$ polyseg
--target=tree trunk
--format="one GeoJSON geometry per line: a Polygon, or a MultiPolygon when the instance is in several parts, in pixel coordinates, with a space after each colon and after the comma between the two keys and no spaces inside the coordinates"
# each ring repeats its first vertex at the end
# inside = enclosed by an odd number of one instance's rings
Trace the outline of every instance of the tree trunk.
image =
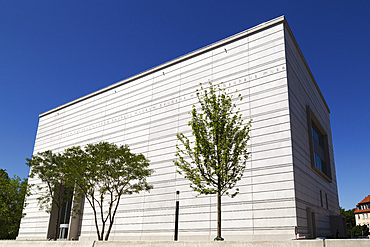
{"type": "Polygon", "coordinates": [[[109,237],[114,221],[114,214],[111,220],[110,220],[108,229],[105,236],[105,240],[106,242],[109,238],[109,237]]]}
{"type": "Polygon", "coordinates": [[[109,237],[114,221],[115,216],[120,202],[121,195],[121,193],[118,197],[115,207],[113,211],[113,213],[110,217],[110,221],[108,230],[105,236],[105,240],[107,241],[109,237]]]}
{"type": "Polygon", "coordinates": [[[218,191],[217,196],[217,240],[222,240],[221,233],[221,196],[220,191],[218,191]]]}
{"type": "Polygon", "coordinates": [[[98,234],[98,238],[99,242],[101,240],[103,240],[100,234],[99,228],[97,220],[97,216],[95,207],[93,207],[94,216],[94,220],[96,228],[97,236],[98,234]]]}

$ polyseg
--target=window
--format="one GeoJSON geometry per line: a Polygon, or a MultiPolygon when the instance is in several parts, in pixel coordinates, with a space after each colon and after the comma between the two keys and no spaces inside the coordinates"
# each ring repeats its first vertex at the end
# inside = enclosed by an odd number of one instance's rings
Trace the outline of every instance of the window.
{"type": "Polygon", "coordinates": [[[323,202],[322,195],[322,191],[320,189],[320,197],[321,207],[323,207],[323,202]]]}
{"type": "Polygon", "coordinates": [[[325,169],[326,167],[325,150],[324,137],[322,133],[320,132],[318,128],[314,122],[311,123],[312,128],[311,132],[312,132],[313,145],[314,149],[314,161],[315,167],[317,167],[321,172],[326,173],[325,169]]]}
{"type": "Polygon", "coordinates": [[[307,106],[307,116],[309,135],[310,146],[311,164],[312,168],[320,175],[329,182],[331,182],[331,172],[329,155],[328,146],[328,139],[327,135],[325,131],[311,110],[309,106],[307,106]]]}

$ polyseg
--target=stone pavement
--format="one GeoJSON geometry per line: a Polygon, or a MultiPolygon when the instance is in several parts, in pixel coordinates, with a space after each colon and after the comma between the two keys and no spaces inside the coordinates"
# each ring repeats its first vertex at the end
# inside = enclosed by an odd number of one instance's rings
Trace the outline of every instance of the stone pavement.
{"type": "Polygon", "coordinates": [[[327,239],[325,240],[296,240],[274,241],[226,241],[222,242],[206,241],[180,241],[176,242],[172,241],[92,241],[88,240],[84,241],[32,241],[4,240],[0,241],[0,247],[124,247],[198,247],[345,247],[349,246],[360,247],[370,247],[370,239],[327,239]]]}

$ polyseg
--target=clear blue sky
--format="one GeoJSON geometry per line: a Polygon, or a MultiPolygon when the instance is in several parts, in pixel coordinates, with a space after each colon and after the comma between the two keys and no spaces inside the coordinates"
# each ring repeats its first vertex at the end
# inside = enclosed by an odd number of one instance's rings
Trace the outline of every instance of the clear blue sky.
{"type": "Polygon", "coordinates": [[[25,158],[32,155],[39,114],[104,87],[219,40],[284,14],[331,110],[331,119],[340,204],[344,209],[352,208],[366,196],[370,194],[370,129],[370,1],[280,1],[236,1],[197,0],[177,1],[172,0],[108,1],[85,1],[65,0],[61,1],[39,0],[1,0],[0,5],[0,168],[4,168],[12,175],[27,177],[29,169],[25,164],[25,158]]]}

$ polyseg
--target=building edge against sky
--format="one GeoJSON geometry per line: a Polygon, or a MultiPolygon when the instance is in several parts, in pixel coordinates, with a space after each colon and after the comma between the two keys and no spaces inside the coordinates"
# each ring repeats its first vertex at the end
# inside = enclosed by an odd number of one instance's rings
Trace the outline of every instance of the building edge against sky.
{"type": "MultiPolygon", "coordinates": [[[[128,196],[120,205],[110,239],[155,239],[172,240],[174,231],[176,191],[180,191],[180,211],[179,240],[213,239],[216,235],[216,196],[196,196],[189,186],[189,182],[177,173],[173,163],[177,142],[176,133],[181,132],[190,137],[192,132],[186,124],[190,119],[189,111],[192,105],[197,103],[195,92],[200,83],[211,81],[215,84],[221,84],[230,94],[241,93],[244,99],[238,106],[246,122],[253,119],[249,148],[251,155],[243,178],[238,184],[241,193],[234,198],[224,197],[222,207],[223,236],[227,239],[239,240],[264,239],[294,239],[297,226],[299,237],[333,236],[337,229],[345,233],[343,220],[339,215],[339,203],[330,122],[329,109],[284,17],[279,17],[173,60],[66,104],[41,114],[33,153],[49,150],[61,152],[68,147],[103,141],[129,145],[133,152],[142,153],[150,160],[155,173],[148,181],[155,187],[151,192],[128,196]]],[[[54,217],[39,209],[37,202],[37,194],[27,196],[26,216],[22,219],[18,239],[48,239],[52,230],[54,217]]],[[[69,217],[63,223],[61,236],[70,239],[97,239],[91,208],[85,204],[81,215],[76,218],[69,217]]],[[[29,183],[40,184],[38,179],[30,179],[29,183]]]]}

